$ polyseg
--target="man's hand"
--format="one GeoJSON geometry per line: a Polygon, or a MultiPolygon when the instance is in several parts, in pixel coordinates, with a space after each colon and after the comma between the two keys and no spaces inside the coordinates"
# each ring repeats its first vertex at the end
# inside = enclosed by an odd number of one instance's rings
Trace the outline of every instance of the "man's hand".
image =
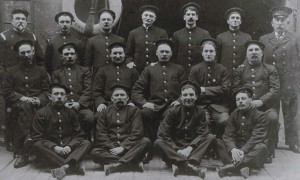
{"type": "Polygon", "coordinates": [[[135,66],[134,62],[129,62],[127,65],[128,68],[131,69],[135,67],[136,65],[135,66]]]}
{"type": "Polygon", "coordinates": [[[67,151],[67,154],[70,154],[71,153],[71,149],[70,146],[65,146],[64,149],[66,153],[67,151]]]}
{"type": "Polygon", "coordinates": [[[150,102],[145,103],[142,107],[143,108],[148,108],[154,110],[155,108],[154,104],[150,102]]]}
{"type": "Polygon", "coordinates": [[[205,87],[200,87],[201,91],[201,94],[205,94],[205,87]]]}
{"type": "Polygon", "coordinates": [[[252,108],[258,108],[262,106],[263,104],[264,103],[260,100],[252,100],[251,105],[252,108]]]}
{"type": "Polygon", "coordinates": [[[68,155],[68,151],[62,147],[58,146],[56,146],[55,145],[54,150],[57,154],[61,156],[65,156],[68,155]]]}
{"type": "Polygon", "coordinates": [[[25,102],[32,103],[33,102],[33,98],[24,96],[20,98],[20,101],[25,102]]]}
{"type": "Polygon", "coordinates": [[[72,102],[71,107],[69,108],[74,108],[75,110],[79,110],[80,108],[80,104],[77,102],[72,102]]]}
{"type": "Polygon", "coordinates": [[[40,105],[41,103],[39,98],[37,97],[33,97],[31,103],[33,104],[40,105]]]}
{"type": "Polygon", "coordinates": [[[134,103],[128,103],[129,106],[135,106],[134,103]]]}
{"type": "Polygon", "coordinates": [[[115,147],[117,148],[110,149],[110,153],[117,156],[117,155],[121,154],[124,150],[124,148],[120,146],[121,147],[115,147]]]}
{"type": "Polygon", "coordinates": [[[176,106],[180,105],[180,102],[176,100],[177,101],[173,101],[170,106],[173,106],[171,107],[176,106]]]}
{"type": "Polygon", "coordinates": [[[233,161],[235,165],[239,164],[243,158],[244,156],[244,151],[243,151],[239,149],[233,148],[231,151],[233,161]]]}
{"type": "Polygon", "coordinates": [[[104,104],[100,104],[97,108],[97,112],[101,112],[106,109],[106,105],[104,104]]]}
{"type": "Polygon", "coordinates": [[[191,146],[188,146],[187,148],[180,150],[177,151],[178,154],[186,158],[188,158],[193,149],[191,146]]]}

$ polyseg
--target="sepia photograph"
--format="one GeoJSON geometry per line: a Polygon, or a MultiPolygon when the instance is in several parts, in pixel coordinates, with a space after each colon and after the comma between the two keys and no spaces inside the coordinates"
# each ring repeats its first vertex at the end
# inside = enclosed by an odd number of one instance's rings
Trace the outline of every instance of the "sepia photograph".
{"type": "Polygon", "coordinates": [[[300,180],[300,0],[0,0],[0,180],[141,180],[215,180],[219,179],[230,180],[300,180]]]}

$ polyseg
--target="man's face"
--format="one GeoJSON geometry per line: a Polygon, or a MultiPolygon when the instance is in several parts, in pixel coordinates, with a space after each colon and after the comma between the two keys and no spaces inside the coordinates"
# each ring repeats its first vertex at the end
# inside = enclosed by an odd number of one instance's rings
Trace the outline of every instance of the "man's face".
{"type": "Polygon", "coordinates": [[[156,54],[157,56],[159,61],[162,62],[166,62],[170,61],[172,55],[172,51],[170,46],[167,44],[161,44],[157,47],[156,54]]]}
{"type": "Polygon", "coordinates": [[[271,24],[275,32],[276,31],[277,33],[281,33],[280,34],[287,30],[288,26],[289,23],[287,18],[282,16],[278,16],[280,17],[274,17],[271,22],[271,24]]]}
{"type": "Polygon", "coordinates": [[[227,24],[234,29],[240,28],[238,27],[240,26],[242,22],[240,14],[235,12],[236,13],[230,13],[232,14],[228,17],[227,22],[227,24]]]}
{"type": "Polygon", "coordinates": [[[187,88],[181,91],[181,97],[180,97],[184,106],[190,107],[194,106],[196,99],[197,101],[197,96],[194,89],[190,88],[187,88]]]}
{"type": "Polygon", "coordinates": [[[241,110],[244,110],[250,108],[252,99],[248,97],[248,94],[243,92],[239,93],[236,96],[236,103],[237,107],[241,110]]]}
{"type": "Polygon", "coordinates": [[[247,49],[246,56],[248,60],[251,65],[259,64],[262,61],[263,53],[262,49],[256,44],[250,44],[247,49]]]}
{"type": "Polygon", "coordinates": [[[24,31],[27,25],[27,19],[25,15],[21,13],[16,13],[18,14],[14,14],[12,15],[12,19],[11,23],[14,29],[16,29],[16,30],[21,32],[24,31]]]}
{"type": "Polygon", "coordinates": [[[116,108],[121,108],[127,105],[127,103],[129,99],[129,98],[125,90],[121,89],[117,89],[113,91],[111,98],[111,100],[114,104],[116,108]]]}
{"type": "Polygon", "coordinates": [[[191,11],[193,10],[188,9],[185,14],[184,17],[184,21],[185,19],[186,24],[191,25],[192,25],[196,24],[197,19],[198,21],[198,16],[196,11],[191,11]]]}
{"type": "Polygon", "coordinates": [[[122,64],[124,62],[125,58],[124,48],[122,47],[113,47],[111,50],[110,56],[113,63],[120,64],[122,64]]]}
{"type": "Polygon", "coordinates": [[[52,90],[51,95],[50,93],[49,97],[53,105],[57,107],[63,107],[65,103],[67,100],[66,92],[65,89],[58,87],[54,87],[52,90]]]}
{"type": "Polygon", "coordinates": [[[113,22],[114,22],[113,18],[111,14],[107,12],[103,12],[100,16],[99,23],[101,29],[104,30],[108,31],[112,29],[113,22]]]}
{"type": "Polygon", "coordinates": [[[63,15],[59,17],[58,20],[58,25],[61,31],[61,32],[65,33],[70,31],[72,23],[71,19],[72,18],[66,15],[63,15]]]}
{"type": "Polygon", "coordinates": [[[35,55],[34,49],[31,45],[27,44],[24,44],[20,46],[19,49],[19,53],[18,53],[21,60],[22,64],[26,64],[27,65],[32,64],[33,60],[34,53],[35,55]]]}
{"type": "Polygon", "coordinates": [[[150,26],[155,22],[156,18],[156,14],[152,11],[149,11],[147,10],[143,12],[142,15],[142,21],[145,26],[150,26]]]}
{"type": "Polygon", "coordinates": [[[71,65],[75,64],[75,63],[77,59],[77,55],[75,49],[70,47],[67,47],[63,49],[62,54],[63,64],[67,65],[71,65]]]}
{"type": "Polygon", "coordinates": [[[216,52],[215,47],[213,45],[209,44],[205,44],[202,51],[202,55],[205,61],[207,62],[211,62],[215,60],[216,52]]]}

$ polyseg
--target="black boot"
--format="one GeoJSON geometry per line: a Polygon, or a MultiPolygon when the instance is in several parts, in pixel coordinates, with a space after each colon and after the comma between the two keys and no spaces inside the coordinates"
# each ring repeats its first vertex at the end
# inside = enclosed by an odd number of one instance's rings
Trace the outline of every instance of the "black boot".
{"type": "Polygon", "coordinates": [[[112,173],[124,171],[126,168],[125,164],[121,163],[113,163],[115,164],[104,165],[104,167],[105,175],[107,176],[112,173]]]}
{"type": "Polygon", "coordinates": [[[244,167],[240,169],[240,172],[241,174],[245,179],[249,177],[250,173],[250,168],[248,167],[244,167]]]}
{"type": "Polygon", "coordinates": [[[187,171],[191,172],[193,174],[198,176],[203,179],[205,178],[206,169],[202,168],[199,167],[199,166],[188,163],[187,162],[186,167],[187,171]]]}
{"type": "Polygon", "coordinates": [[[17,158],[16,162],[14,164],[14,168],[20,168],[25,166],[29,164],[29,162],[28,155],[21,155],[21,156],[17,158]]]}
{"type": "Polygon", "coordinates": [[[222,178],[228,175],[228,172],[232,171],[236,169],[236,166],[233,164],[226,164],[228,165],[223,165],[225,166],[221,167],[218,169],[217,170],[219,177],[222,178]]]}

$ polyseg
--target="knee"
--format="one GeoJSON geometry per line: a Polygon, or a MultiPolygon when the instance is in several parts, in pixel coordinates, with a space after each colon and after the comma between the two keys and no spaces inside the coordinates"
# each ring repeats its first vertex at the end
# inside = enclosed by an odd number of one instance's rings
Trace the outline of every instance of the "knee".
{"type": "Polygon", "coordinates": [[[263,143],[259,143],[255,145],[254,149],[258,150],[262,152],[267,152],[267,146],[263,143]]]}
{"type": "Polygon", "coordinates": [[[94,113],[90,110],[84,110],[86,111],[82,111],[79,113],[83,116],[82,121],[89,124],[94,124],[95,122],[95,117],[94,113]]]}
{"type": "Polygon", "coordinates": [[[164,146],[164,143],[162,139],[156,139],[154,143],[154,147],[156,148],[160,148],[160,147],[164,146]]]}
{"type": "Polygon", "coordinates": [[[266,117],[270,125],[271,124],[277,124],[278,120],[278,113],[275,111],[268,111],[270,112],[266,113],[266,117]]]}
{"type": "Polygon", "coordinates": [[[228,117],[229,119],[229,115],[226,111],[226,113],[221,113],[218,118],[218,124],[220,125],[224,125],[224,127],[227,123],[228,117]]]}
{"type": "Polygon", "coordinates": [[[212,134],[208,134],[207,137],[206,137],[209,142],[217,142],[216,136],[212,134]]]}

